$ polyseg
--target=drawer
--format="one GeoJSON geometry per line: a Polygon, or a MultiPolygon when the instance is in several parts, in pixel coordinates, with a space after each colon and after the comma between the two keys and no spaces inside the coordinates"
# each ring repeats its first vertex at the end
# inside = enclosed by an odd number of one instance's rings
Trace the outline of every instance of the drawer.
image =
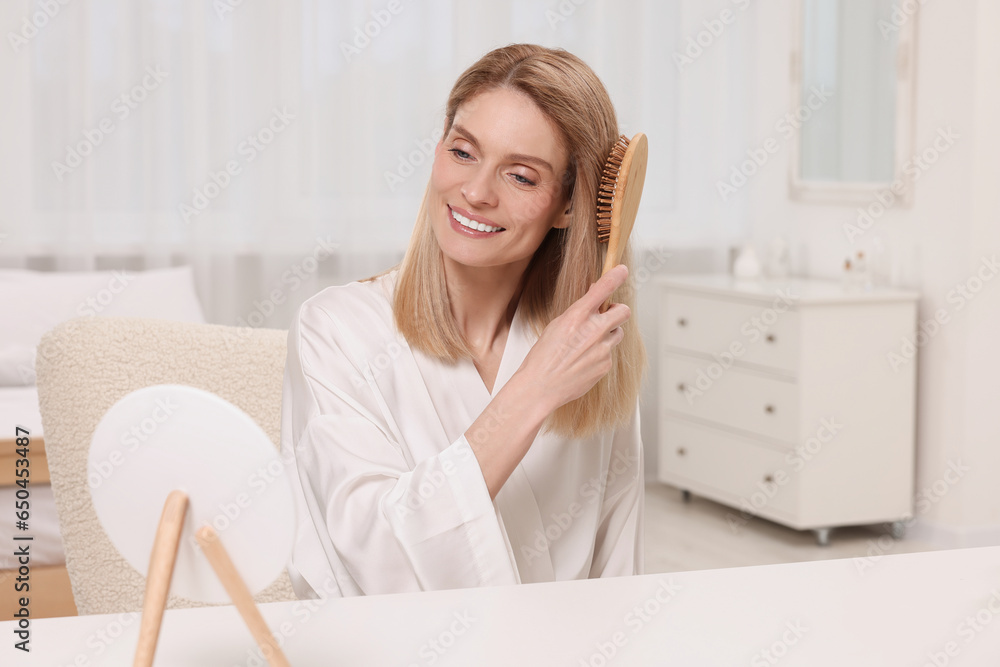
{"type": "Polygon", "coordinates": [[[732,354],[738,361],[770,367],[794,374],[798,365],[799,333],[799,315],[777,292],[773,303],[757,303],[699,296],[667,289],[664,296],[661,335],[665,345],[712,355],[719,355],[725,352],[732,354]]]}
{"type": "Polygon", "coordinates": [[[661,421],[661,445],[658,462],[659,480],[675,485],[682,484],[687,480],[717,490],[718,499],[740,509],[748,509],[747,502],[757,514],[767,515],[767,508],[793,516],[798,504],[798,477],[785,460],[785,454],[748,439],[674,418],[664,417],[661,421]]]}
{"type": "Polygon", "coordinates": [[[797,442],[798,430],[798,386],[796,382],[740,369],[732,366],[727,369],[717,362],[684,355],[668,353],[661,356],[661,404],[668,410],[747,431],[759,435],[791,443],[797,442]]]}

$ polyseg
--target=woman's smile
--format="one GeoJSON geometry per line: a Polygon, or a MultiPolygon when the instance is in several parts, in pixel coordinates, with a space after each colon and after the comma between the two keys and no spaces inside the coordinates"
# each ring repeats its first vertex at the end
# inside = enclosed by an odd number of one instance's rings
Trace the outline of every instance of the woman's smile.
{"type": "Polygon", "coordinates": [[[449,206],[452,228],[458,232],[474,238],[484,238],[496,235],[505,231],[505,229],[480,216],[476,216],[465,210],[453,206],[449,206]]]}

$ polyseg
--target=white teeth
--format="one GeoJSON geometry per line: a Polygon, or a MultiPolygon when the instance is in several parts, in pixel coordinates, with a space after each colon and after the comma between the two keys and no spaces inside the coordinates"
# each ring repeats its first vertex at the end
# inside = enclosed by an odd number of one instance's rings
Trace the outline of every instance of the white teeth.
{"type": "Polygon", "coordinates": [[[470,219],[463,216],[452,209],[451,212],[455,219],[462,225],[475,230],[483,232],[493,232],[502,231],[503,228],[490,226],[483,223],[478,223],[470,219]]]}

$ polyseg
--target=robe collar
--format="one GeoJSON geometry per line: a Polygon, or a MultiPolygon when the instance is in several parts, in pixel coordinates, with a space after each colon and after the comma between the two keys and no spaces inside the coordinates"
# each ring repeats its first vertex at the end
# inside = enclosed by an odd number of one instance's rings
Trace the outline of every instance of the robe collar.
{"type": "MultiPolygon", "coordinates": [[[[494,500],[501,526],[515,559],[520,581],[525,582],[553,581],[555,577],[541,513],[522,462],[514,470],[494,500]]],[[[519,368],[538,337],[523,316],[521,299],[518,305],[511,323],[492,393],[488,391],[473,362],[467,359],[459,362],[462,374],[469,374],[469,383],[477,386],[478,391],[464,393],[462,399],[467,410],[470,424],[482,413],[490,402],[519,368]]]]}

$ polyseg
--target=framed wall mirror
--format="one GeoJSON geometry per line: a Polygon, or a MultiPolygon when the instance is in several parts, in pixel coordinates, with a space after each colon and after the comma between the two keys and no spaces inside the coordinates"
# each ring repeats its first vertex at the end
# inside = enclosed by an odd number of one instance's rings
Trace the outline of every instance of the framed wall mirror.
{"type": "Polygon", "coordinates": [[[895,204],[909,205],[912,198],[913,170],[910,162],[913,153],[915,54],[915,37],[919,1],[871,0],[856,3],[846,0],[794,0],[793,43],[791,58],[791,100],[797,129],[793,137],[790,171],[790,197],[796,200],[835,203],[865,203],[890,190],[895,204]]]}

